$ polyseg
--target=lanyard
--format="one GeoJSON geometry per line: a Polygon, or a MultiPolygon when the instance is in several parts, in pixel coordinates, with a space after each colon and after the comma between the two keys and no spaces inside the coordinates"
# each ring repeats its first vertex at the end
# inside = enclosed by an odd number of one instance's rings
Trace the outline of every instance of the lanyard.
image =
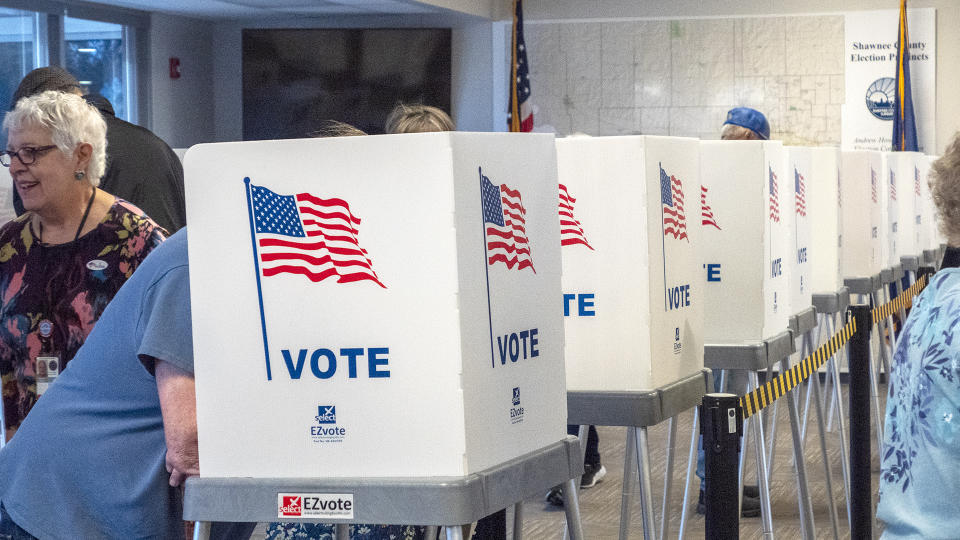
{"type": "MultiPolygon", "coordinates": [[[[95,187],[88,202],[80,223],[75,234],[74,241],[78,239],[88,217],[98,189],[95,187]]],[[[39,225],[38,236],[38,241],[42,244],[43,225],[42,220],[39,225]]]]}

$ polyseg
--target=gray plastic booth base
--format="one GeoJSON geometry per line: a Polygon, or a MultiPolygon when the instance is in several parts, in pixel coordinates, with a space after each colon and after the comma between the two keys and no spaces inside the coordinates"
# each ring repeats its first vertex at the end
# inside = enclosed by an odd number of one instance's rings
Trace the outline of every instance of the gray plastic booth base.
{"type": "Polygon", "coordinates": [[[790,317],[788,324],[788,328],[792,332],[794,336],[799,336],[816,328],[817,324],[816,309],[812,306],[790,317]]]}
{"type": "Polygon", "coordinates": [[[917,272],[920,266],[920,256],[901,256],[901,264],[904,271],[917,272]]]}
{"type": "Polygon", "coordinates": [[[849,300],[850,290],[846,287],[841,287],[841,289],[835,293],[814,293],[812,296],[812,301],[814,308],[818,314],[833,314],[845,312],[849,304],[849,300]]]}
{"type": "Polygon", "coordinates": [[[900,279],[904,276],[903,268],[902,264],[897,264],[887,268],[883,269],[880,274],[881,284],[886,285],[892,283],[900,279]]]}
{"type": "Polygon", "coordinates": [[[186,482],[183,519],[201,522],[216,521],[270,522],[287,521],[337,523],[384,523],[404,525],[430,525],[447,526],[468,524],[537,494],[542,495],[552,487],[581,476],[584,470],[578,439],[568,435],[564,440],[492,468],[462,477],[390,478],[288,478],[272,479],[191,477],[186,482]],[[353,494],[354,519],[304,519],[278,518],[278,493],[353,494]]]}
{"type": "Polygon", "coordinates": [[[713,370],[731,369],[757,371],[764,370],[790,356],[795,350],[793,336],[789,330],[785,331],[775,336],[762,341],[751,343],[725,344],[704,344],[704,364],[713,370]]]}
{"type": "Polygon", "coordinates": [[[587,425],[645,427],[652,426],[700,404],[703,396],[713,386],[710,369],[706,369],[658,389],[641,391],[567,391],[568,423],[575,425],[587,425]]]}
{"type": "Polygon", "coordinates": [[[844,278],[844,284],[849,290],[849,294],[859,294],[868,295],[873,293],[880,289],[882,284],[881,279],[881,274],[875,274],[875,275],[864,277],[844,278]]]}

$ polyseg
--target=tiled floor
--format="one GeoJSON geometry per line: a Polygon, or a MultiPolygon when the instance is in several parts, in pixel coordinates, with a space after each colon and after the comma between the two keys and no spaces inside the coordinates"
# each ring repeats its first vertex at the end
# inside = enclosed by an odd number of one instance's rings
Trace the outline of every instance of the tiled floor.
{"type": "MultiPolygon", "coordinates": [[[[580,491],[580,502],[585,538],[592,540],[618,539],[626,428],[599,427],[600,453],[608,472],[606,478],[594,488],[580,491]]],[[[771,481],[771,495],[774,537],[790,539],[801,538],[796,477],[792,463],[792,442],[786,406],[779,406],[777,413],[777,444],[771,481]]],[[[805,461],[817,538],[833,538],[826,491],[825,472],[816,426],[813,422],[808,429],[805,447],[805,461]]],[[[672,496],[668,508],[670,537],[676,538],[679,530],[683,480],[686,470],[693,413],[689,411],[679,416],[676,459],[674,468],[672,496]]],[[[564,519],[562,510],[547,506],[540,497],[525,501],[523,538],[544,539],[561,538],[564,519]]],[[[659,536],[668,427],[666,422],[648,430],[651,461],[654,508],[657,515],[656,531],[659,536]]],[[[828,450],[840,538],[850,538],[849,529],[843,495],[838,434],[835,425],[833,431],[827,433],[828,450]]],[[[634,479],[631,512],[630,538],[643,538],[638,483],[634,479]]],[[[763,538],[761,521],[758,517],[740,521],[740,534],[743,539],[763,538]]],[[[689,511],[685,538],[704,538],[704,517],[689,511]]],[[[757,476],[752,438],[748,443],[746,475],[749,483],[757,476]]],[[[874,434],[873,469],[873,503],[875,507],[879,463],[874,434]]],[[[694,480],[691,488],[693,500],[689,505],[693,511],[698,487],[694,480]]],[[[874,536],[880,536],[875,525],[874,536]]]]}

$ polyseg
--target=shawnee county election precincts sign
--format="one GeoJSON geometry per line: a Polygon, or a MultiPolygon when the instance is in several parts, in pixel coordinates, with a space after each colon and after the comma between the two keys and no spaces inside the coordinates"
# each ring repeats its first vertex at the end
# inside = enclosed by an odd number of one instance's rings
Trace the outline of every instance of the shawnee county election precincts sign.
{"type": "MultiPolygon", "coordinates": [[[[899,14],[898,10],[850,12],[845,15],[845,104],[842,111],[842,150],[891,150],[892,141],[895,74],[897,50],[896,44],[899,14]]],[[[931,152],[935,150],[936,120],[936,10],[932,8],[908,9],[911,90],[916,120],[919,151],[931,152]]]]}
{"type": "MultiPolygon", "coordinates": [[[[557,225],[556,154],[552,135],[440,133],[211,144],[192,147],[185,159],[200,454],[204,475],[219,477],[373,477],[463,476],[538,449],[564,438],[566,412],[560,278],[560,237],[557,225]]],[[[277,504],[282,512],[348,512],[348,501],[292,492],[277,504]]]]}

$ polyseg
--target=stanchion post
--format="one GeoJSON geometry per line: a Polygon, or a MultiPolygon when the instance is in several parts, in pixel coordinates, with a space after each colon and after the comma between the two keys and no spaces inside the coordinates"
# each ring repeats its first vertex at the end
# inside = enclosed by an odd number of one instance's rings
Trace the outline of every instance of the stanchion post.
{"type": "Polygon", "coordinates": [[[872,531],[871,443],[870,346],[870,339],[872,328],[872,314],[868,305],[853,305],[848,309],[856,322],[856,331],[850,340],[848,348],[849,393],[850,449],[850,472],[851,538],[872,538],[872,531]]]}
{"type": "Polygon", "coordinates": [[[739,397],[732,394],[722,393],[713,393],[704,396],[699,412],[705,457],[705,540],[739,539],[738,478],[738,460],[743,429],[743,416],[739,404],[739,397]]]}

